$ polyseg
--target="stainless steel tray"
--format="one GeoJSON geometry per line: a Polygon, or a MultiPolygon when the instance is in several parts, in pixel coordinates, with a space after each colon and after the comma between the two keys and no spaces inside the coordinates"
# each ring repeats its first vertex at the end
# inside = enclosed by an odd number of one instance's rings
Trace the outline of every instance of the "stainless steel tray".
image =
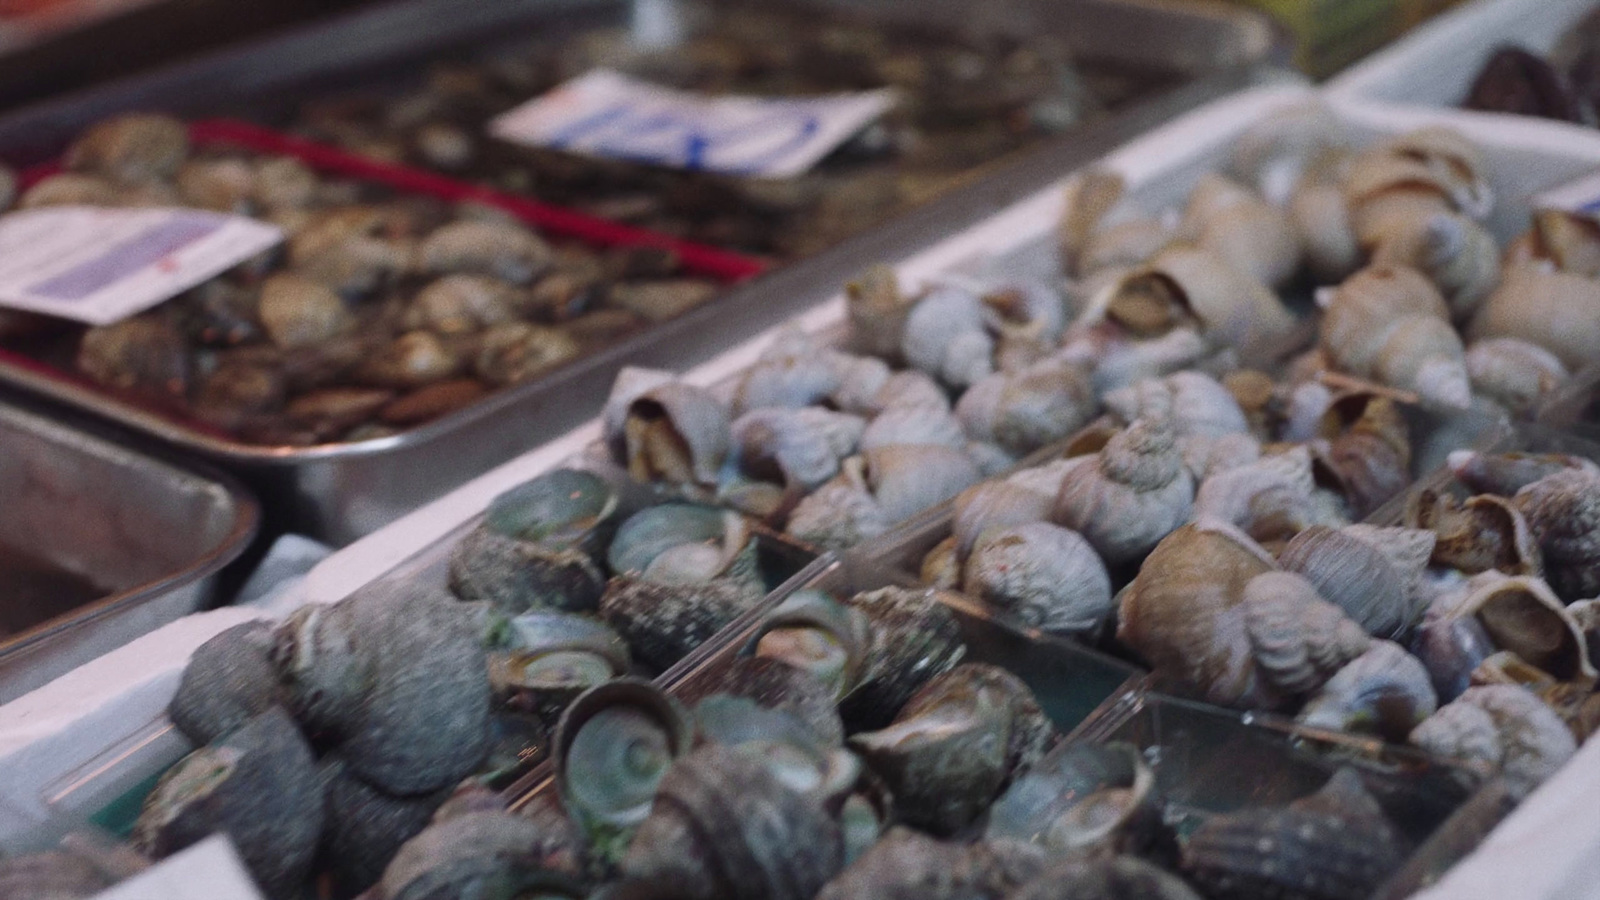
{"type": "Polygon", "coordinates": [[[213,596],[219,570],[244,552],[258,529],[259,513],[257,502],[228,477],[191,471],[74,429],[0,400],[0,592],[0,703],[13,699],[160,626],[203,607],[213,596]]]}
{"type": "MultiPolygon", "coordinates": [[[[296,449],[254,446],[206,435],[90,390],[20,367],[0,367],[0,381],[91,412],[140,435],[176,445],[239,474],[265,499],[269,530],[296,530],[336,544],[347,543],[494,465],[560,434],[592,415],[623,365],[681,368],[834,296],[848,279],[869,264],[903,257],[1049,184],[1071,170],[1172,116],[1249,83],[1278,46],[1261,18],[1226,7],[1147,0],[1075,0],[1070,9],[1036,0],[1017,2],[1018,22],[1059,29],[1087,58],[1120,58],[1133,65],[1160,67],[1179,74],[1182,86],[1157,93],[1094,126],[1063,136],[891,223],[727,293],[680,317],[525,385],[498,392],[480,403],[404,434],[369,441],[296,449]]],[[[158,108],[188,115],[249,113],[269,117],[310,95],[371,78],[415,71],[419,60],[487,38],[540,30],[552,38],[625,19],[634,4],[615,0],[503,0],[465,5],[444,0],[409,0],[316,29],[0,117],[0,157],[24,162],[48,157],[84,125],[117,111],[158,108]]],[[[930,8],[949,18],[971,11],[945,1],[930,8]]],[[[910,4],[884,1],[906,15],[910,4]]]]}

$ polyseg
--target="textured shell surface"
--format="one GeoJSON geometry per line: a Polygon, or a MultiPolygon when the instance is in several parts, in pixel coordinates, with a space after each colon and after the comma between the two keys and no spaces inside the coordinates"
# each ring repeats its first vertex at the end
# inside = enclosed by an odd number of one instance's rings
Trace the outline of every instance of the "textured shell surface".
{"type": "Polygon", "coordinates": [[[1200,900],[1200,895],[1178,876],[1136,856],[1123,855],[1110,857],[1071,857],[1057,862],[1035,880],[1006,896],[1004,900],[1104,900],[1111,897],[1120,900],[1200,900]]]}
{"type": "Polygon", "coordinates": [[[1193,518],[1211,517],[1230,522],[1260,542],[1289,539],[1311,526],[1324,524],[1324,511],[1314,500],[1315,485],[1310,454],[1305,447],[1295,447],[1287,452],[1263,457],[1255,461],[1210,476],[1200,482],[1191,514],[1193,518]]]}
{"type": "Polygon", "coordinates": [[[1055,733],[1026,686],[1012,674],[993,666],[967,663],[933,678],[906,703],[889,727],[852,736],[848,743],[886,783],[901,821],[946,836],[969,824],[990,805],[1013,776],[1026,771],[1043,755],[1055,733]]]}
{"type": "Polygon", "coordinates": [[[1578,469],[1600,476],[1600,467],[1593,461],[1581,456],[1557,453],[1489,453],[1470,450],[1458,450],[1447,456],[1447,465],[1451,473],[1457,480],[1477,492],[1511,497],[1524,488],[1546,477],[1568,469],[1578,469]]]}
{"type": "MultiPolygon", "coordinates": [[[[1412,479],[1413,451],[1409,429],[1396,404],[1387,397],[1361,398],[1360,411],[1354,422],[1332,439],[1311,441],[1317,480],[1337,490],[1348,504],[1353,518],[1368,515],[1406,487],[1412,479]]],[[[1329,415],[1337,417],[1337,404],[1329,415]]]]}
{"type": "Polygon", "coordinates": [[[465,273],[491,276],[515,284],[527,284],[549,267],[554,258],[550,246],[528,229],[514,223],[464,220],[450,223],[431,232],[417,249],[419,264],[425,271],[437,274],[465,273]]]}
{"type": "Polygon", "coordinates": [[[1389,225],[1372,254],[1376,263],[1410,266],[1423,273],[1438,287],[1448,304],[1454,321],[1463,322],[1470,319],[1484,299],[1498,286],[1500,279],[1500,252],[1498,243],[1491,233],[1474,219],[1456,212],[1437,211],[1427,215],[1395,221],[1389,225]]]}
{"type": "MultiPolygon", "coordinates": [[[[838,385],[827,397],[840,411],[869,417],[881,412],[883,408],[880,398],[894,374],[886,362],[875,357],[857,356],[840,353],[828,357],[838,385]]],[[[942,393],[935,388],[940,400],[944,400],[942,393]]]]}
{"type": "MultiPolygon", "coordinates": [[[[1425,553],[1414,567],[1404,567],[1383,549],[1385,538],[1398,542],[1410,537],[1411,529],[1376,536],[1371,540],[1359,529],[1312,526],[1293,537],[1279,556],[1279,564],[1308,578],[1323,598],[1339,606],[1367,632],[1385,638],[1394,638],[1415,623],[1423,612],[1413,586],[1429,559],[1425,553]]],[[[1431,533],[1422,532],[1428,551],[1432,549],[1431,533]]]]}
{"type": "Polygon", "coordinates": [[[1004,900],[1009,892],[1036,878],[1047,865],[1047,854],[1040,848],[1014,841],[965,843],[941,841],[909,828],[896,827],[827,884],[817,896],[817,900],[854,900],[870,896],[876,900],[1004,900]]]}
{"type": "Polygon", "coordinates": [[[557,785],[563,803],[573,816],[596,836],[609,829],[626,829],[640,824],[649,813],[658,785],[674,761],[688,752],[694,729],[677,703],[644,682],[624,680],[593,687],[571,703],[560,719],[553,748],[557,785]]]}
{"type": "Polygon", "coordinates": [[[1303,696],[1323,687],[1336,672],[1370,648],[1370,638],[1341,609],[1321,598],[1312,584],[1302,576],[1288,572],[1268,572],[1254,577],[1245,585],[1243,602],[1245,621],[1259,675],[1270,688],[1287,697],[1303,696]]]}
{"type": "Polygon", "coordinates": [[[894,268],[878,264],[847,285],[846,296],[853,343],[865,352],[893,360],[899,356],[907,319],[917,299],[901,293],[894,268]]]}
{"type": "Polygon", "coordinates": [[[1581,625],[1541,579],[1527,576],[1507,576],[1489,570],[1468,581],[1465,597],[1454,611],[1456,615],[1475,617],[1498,648],[1511,651],[1528,663],[1536,666],[1560,680],[1571,680],[1593,685],[1597,673],[1588,656],[1586,640],[1581,625]]]}
{"type": "Polygon", "coordinates": [[[208,744],[223,737],[256,716],[288,701],[278,679],[272,656],[274,642],[272,625],[264,622],[249,622],[224,630],[197,648],[185,668],[177,690],[168,707],[168,713],[175,726],[195,745],[208,744]]]}
{"type": "Polygon", "coordinates": [[[841,702],[839,711],[852,730],[873,729],[886,726],[913,695],[930,679],[955,667],[966,654],[959,623],[934,591],[890,587],[854,595],[846,602],[863,613],[870,624],[870,642],[863,658],[867,661],[857,684],[841,702]]]}
{"type": "Polygon", "coordinates": [[[675,373],[663,370],[629,366],[621,369],[616,377],[601,412],[602,435],[618,462],[626,462],[625,423],[629,408],[635,399],[654,388],[670,383],[676,378],[675,373]]]}
{"type": "MultiPolygon", "coordinates": [[[[802,354],[777,353],[770,352],[744,372],[734,393],[731,411],[738,416],[756,410],[773,408],[794,409],[815,405],[844,388],[844,379],[830,357],[821,352],[802,354]]],[[[882,374],[887,377],[886,366],[882,374]]]]}
{"type": "Polygon", "coordinates": [[[964,584],[966,592],[1001,609],[1029,627],[1051,632],[1083,632],[1095,629],[1112,610],[1111,582],[1105,566],[1091,545],[1078,533],[1046,522],[1035,521],[996,531],[987,531],[975,544],[965,566],[964,584]]]}
{"type": "Polygon", "coordinates": [[[1523,488],[1513,497],[1513,503],[1523,515],[1537,540],[1544,558],[1546,579],[1559,596],[1571,603],[1600,593],[1600,475],[1588,469],[1568,469],[1547,476],[1523,488]]]}
{"type": "Polygon", "coordinates": [[[963,388],[973,385],[993,371],[994,340],[985,329],[983,301],[972,291],[947,285],[934,288],[915,305],[906,321],[902,349],[909,364],[952,387],[963,388]]]}
{"type": "Polygon", "coordinates": [[[1562,767],[1576,752],[1576,742],[1568,728],[1550,708],[1533,693],[1521,687],[1508,685],[1487,685],[1469,688],[1456,702],[1478,706],[1488,713],[1495,724],[1503,751],[1502,772],[1514,796],[1525,796],[1562,767]]]}
{"type": "Polygon", "coordinates": [[[1072,743],[1050,753],[1026,774],[1017,779],[990,809],[984,836],[990,840],[1007,839],[1039,843],[1056,851],[1111,850],[1121,852],[1141,851],[1160,815],[1161,803],[1156,787],[1154,773],[1137,748],[1122,742],[1106,744],[1072,743]]]}
{"type": "Polygon", "coordinates": [[[856,684],[865,663],[865,655],[871,640],[870,625],[861,610],[840,601],[826,592],[814,589],[804,589],[787,596],[764,618],[745,649],[761,657],[774,658],[810,673],[841,695],[856,684]]]}
{"type": "Polygon", "coordinates": [[[1496,652],[1496,647],[1483,625],[1474,617],[1462,614],[1461,607],[1467,593],[1460,589],[1441,593],[1430,605],[1412,641],[1411,648],[1427,669],[1441,702],[1450,703],[1470,686],[1473,673],[1483,661],[1496,652]]]}
{"type": "Polygon", "coordinates": [[[542,474],[494,497],[485,513],[485,524],[498,534],[558,546],[570,546],[585,541],[596,526],[611,516],[619,504],[616,492],[606,481],[593,473],[571,468],[558,468],[542,474]]]}
{"type": "Polygon", "coordinates": [[[1097,464],[1071,468],[1063,480],[1057,496],[1054,520],[1082,534],[1111,567],[1133,562],[1149,552],[1163,538],[1189,518],[1195,491],[1193,479],[1183,462],[1170,417],[1140,420],[1113,437],[1098,455],[1097,464]]]}
{"type": "Polygon", "coordinates": [[[300,888],[317,849],[323,818],[322,790],[312,750],[288,715],[277,708],[254,718],[217,743],[200,748],[166,773],[149,796],[133,829],[132,842],[139,851],[160,860],[219,832],[227,833],[251,873],[273,898],[287,898],[300,888]]]}
{"type": "Polygon", "coordinates": [[[1056,485],[1049,486],[1049,493],[1011,481],[986,481],[965,490],[956,496],[951,528],[958,557],[965,559],[979,539],[987,532],[1007,529],[1033,522],[1043,522],[1048,519],[1053,508],[1056,485]]]}
{"type": "Polygon", "coordinates": [[[374,890],[382,900],[428,900],[440,897],[490,897],[510,886],[538,897],[577,898],[585,896],[569,830],[500,810],[477,810],[439,820],[410,840],[397,853],[374,890]]]}
{"type": "Polygon", "coordinates": [[[41,900],[89,900],[115,884],[117,879],[80,856],[64,850],[46,850],[12,856],[0,861],[0,895],[41,900]]]}
{"type": "Polygon", "coordinates": [[[134,113],[105,119],[84,131],[65,153],[64,165],[71,170],[94,173],[125,183],[163,181],[174,178],[189,152],[188,130],[183,122],[170,116],[134,113]]]}
{"type": "Polygon", "coordinates": [[[1517,338],[1503,337],[1478,340],[1467,346],[1466,361],[1473,390],[1498,402],[1514,414],[1525,415],[1534,412],[1542,400],[1568,379],[1570,373],[1558,357],[1538,345],[1517,338]]]}
{"type": "Polygon", "coordinates": [[[516,615],[531,609],[548,608],[577,611],[594,609],[604,587],[605,577],[592,557],[581,548],[547,544],[503,535],[486,522],[463,537],[452,550],[450,561],[450,590],[460,599],[468,601],[487,601],[505,614],[516,615]]]}
{"type": "Polygon", "coordinates": [[[1054,360],[1046,360],[1016,373],[997,373],[977,383],[964,394],[956,404],[955,412],[970,439],[993,442],[1013,456],[1021,456],[1068,435],[1085,425],[1098,412],[1092,385],[1081,368],[1054,360]]]}
{"type": "Polygon", "coordinates": [[[1197,484],[1202,484],[1206,479],[1258,461],[1262,455],[1262,444],[1250,433],[1235,433],[1214,437],[1191,435],[1180,438],[1179,443],[1185,465],[1197,484]]]}
{"type": "Polygon", "coordinates": [[[1437,536],[1431,562],[1471,575],[1493,570],[1515,575],[1539,575],[1544,571],[1543,554],[1529,524],[1514,504],[1502,497],[1483,494],[1459,502],[1453,495],[1424,489],[1407,502],[1406,523],[1431,530],[1437,536]]]}
{"type": "Polygon", "coordinates": [[[1331,730],[1376,733],[1390,740],[1401,740],[1436,710],[1438,702],[1429,673],[1420,661],[1392,641],[1373,641],[1364,653],[1341,668],[1303,708],[1297,719],[1304,725],[1331,730]]]}
{"type": "Polygon", "coordinates": [[[1216,379],[1198,371],[1184,370],[1153,381],[1141,382],[1137,385],[1107,393],[1104,400],[1107,407],[1129,422],[1139,418],[1144,401],[1141,393],[1158,387],[1170,396],[1170,406],[1177,434],[1185,435],[1219,436],[1249,432],[1249,423],[1233,394],[1216,379]]]}
{"type": "Polygon", "coordinates": [[[1282,807],[1256,807],[1208,819],[1189,838],[1183,848],[1183,868],[1204,890],[1221,896],[1282,897],[1303,900],[1354,900],[1368,896],[1405,861],[1404,841],[1352,769],[1340,769],[1321,791],[1282,807]]]}
{"type": "Polygon", "coordinates": [[[325,813],[322,846],[333,878],[339,889],[353,895],[376,883],[401,846],[425,828],[450,792],[440,791],[415,797],[395,798],[352,776],[337,755],[323,759],[321,769],[325,813]]]}
{"type": "Polygon", "coordinates": [[[1504,754],[1495,720],[1482,707],[1469,703],[1451,702],[1441,708],[1414,729],[1407,739],[1410,743],[1440,757],[1484,764],[1497,771],[1502,765],[1504,754]]]}
{"type": "Polygon", "coordinates": [[[755,541],[749,520],[737,513],[708,506],[680,503],[667,503],[642,509],[621,524],[607,549],[606,561],[611,571],[665,584],[696,584],[723,577],[746,583],[759,591],[762,585],[755,557],[755,541]]]}
{"type": "Polygon", "coordinates": [[[618,575],[610,580],[599,602],[599,611],[602,618],[625,638],[635,658],[657,670],[667,669],[710,639],[740,615],[758,605],[765,593],[755,581],[722,576],[696,584],[672,584],[641,577],[618,575]]]}
{"type": "MultiPolygon", "coordinates": [[[[727,678],[721,680],[723,713],[732,707],[728,701],[747,702],[779,717],[771,720],[744,716],[723,717],[725,725],[735,724],[726,719],[742,720],[747,739],[792,744],[805,749],[820,757],[826,748],[840,747],[844,739],[843,726],[835,706],[842,690],[814,669],[791,664],[792,655],[761,655],[739,658],[730,665],[727,678]]],[[[707,729],[708,698],[696,705],[695,714],[701,737],[731,742],[707,729]]],[[[819,778],[826,759],[816,760],[819,778]]]]}
{"type": "Polygon", "coordinates": [[[640,827],[620,865],[624,874],[632,878],[676,880],[701,886],[699,896],[710,900],[756,896],[780,900],[810,900],[844,865],[843,837],[838,824],[817,799],[788,788],[759,759],[712,743],[677,761],[661,782],[655,809],[640,827]]]}
{"type": "Polygon", "coordinates": [[[1277,568],[1271,557],[1248,537],[1227,523],[1208,521],[1183,526],[1161,541],[1143,564],[1137,577],[1121,595],[1118,638],[1148,662],[1162,683],[1222,706],[1254,706],[1268,690],[1260,683],[1245,622],[1244,588],[1253,577],[1277,568]]]}
{"type": "Polygon", "coordinates": [[[1424,400],[1446,407],[1463,408],[1469,404],[1471,393],[1461,338],[1450,325],[1449,311],[1441,294],[1422,274],[1408,267],[1375,263],[1353,276],[1332,293],[1321,323],[1321,345],[1339,367],[1358,377],[1373,378],[1389,386],[1417,392],[1424,400]]]}
{"type": "Polygon", "coordinates": [[[886,532],[894,522],[865,484],[864,463],[858,456],[843,461],[840,475],[799,501],[788,517],[785,532],[798,540],[828,549],[844,549],[886,532]]]}

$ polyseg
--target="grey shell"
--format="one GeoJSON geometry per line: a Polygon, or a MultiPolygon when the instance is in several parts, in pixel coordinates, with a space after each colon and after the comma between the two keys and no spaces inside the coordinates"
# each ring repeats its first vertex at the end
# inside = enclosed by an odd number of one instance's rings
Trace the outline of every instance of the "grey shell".
{"type": "Polygon", "coordinates": [[[284,703],[286,698],[272,660],[273,626],[263,620],[236,625],[218,634],[197,648],[185,669],[176,693],[167,710],[174,724],[195,746],[205,745],[226,736],[252,718],[284,703]]]}

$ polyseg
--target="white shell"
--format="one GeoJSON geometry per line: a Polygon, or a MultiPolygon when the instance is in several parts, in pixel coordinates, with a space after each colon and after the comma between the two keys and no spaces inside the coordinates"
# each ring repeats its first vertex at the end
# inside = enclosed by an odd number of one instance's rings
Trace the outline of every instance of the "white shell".
{"type": "Polygon", "coordinates": [[[1045,522],[1035,522],[988,533],[978,542],[966,564],[964,585],[967,592],[1006,611],[1028,626],[1052,632],[1074,632],[1094,629],[1112,609],[1112,595],[1109,577],[1099,557],[1080,534],[1045,522]]]}

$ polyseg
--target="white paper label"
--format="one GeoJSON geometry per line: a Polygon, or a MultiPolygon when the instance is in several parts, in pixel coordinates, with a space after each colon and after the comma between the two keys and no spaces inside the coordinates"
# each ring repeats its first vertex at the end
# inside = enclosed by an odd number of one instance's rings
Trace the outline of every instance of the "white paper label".
{"type": "Polygon", "coordinates": [[[163,860],[144,872],[96,895],[94,900],[262,900],[262,896],[252,881],[231,842],[221,835],[209,838],[163,860]]]}
{"type": "Polygon", "coordinates": [[[43,313],[96,325],[110,324],[148,309],[236,265],[283,240],[280,229],[252,219],[190,209],[128,209],[85,206],[63,206],[15,212],[0,217],[0,305],[43,313]]]}
{"type": "Polygon", "coordinates": [[[707,97],[652,85],[611,70],[596,69],[498,117],[489,126],[493,136],[521,144],[679,168],[758,177],[783,178],[801,174],[894,105],[894,92],[888,89],[808,98],[707,97]]]}
{"type": "Polygon", "coordinates": [[[1600,219],[1600,173],[1594,173],[1537,195],[1534,200],[1535,209],[1564,211],[1582,216],[1600,219]]]}

